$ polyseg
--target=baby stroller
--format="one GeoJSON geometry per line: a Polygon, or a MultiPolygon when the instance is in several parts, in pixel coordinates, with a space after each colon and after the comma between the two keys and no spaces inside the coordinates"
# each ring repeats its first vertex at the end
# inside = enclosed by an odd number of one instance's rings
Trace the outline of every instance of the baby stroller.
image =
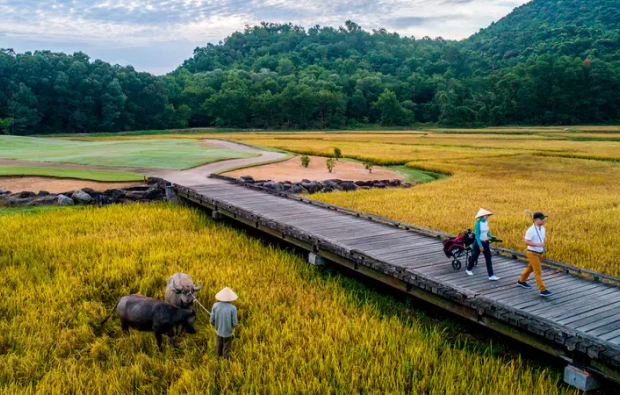
{"type": "Polygon", "coordinates": [[[443,242],[444,252],[448,258],[452,258],[452,266],[454,270],[459,270],[462,266],[461,260],[464,259],[466,265],[468,261],[472,250],[471,246],[475,241],[475,234],[469,229],[459,234],[457,237],[448,239],[443,242]]]}

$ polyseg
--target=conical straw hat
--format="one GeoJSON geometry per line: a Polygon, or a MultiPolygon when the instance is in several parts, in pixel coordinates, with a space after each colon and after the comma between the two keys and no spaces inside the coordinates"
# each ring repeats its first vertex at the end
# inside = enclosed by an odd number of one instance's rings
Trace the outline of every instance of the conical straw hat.
{"type": "Polygon", "coordinates": [[[237,299],[238,297],[230,288],[226,287],[225,287],[215,295],[215,298],[220,301],[225,302],[231,302],[237,299]]]}
{"type": "Polygon", "coordinates": [[[477,219],[486,215],[492,215],[492,213],[482,208],[478,211],[478,212],[476,216],[474,217],[477,219]]]}

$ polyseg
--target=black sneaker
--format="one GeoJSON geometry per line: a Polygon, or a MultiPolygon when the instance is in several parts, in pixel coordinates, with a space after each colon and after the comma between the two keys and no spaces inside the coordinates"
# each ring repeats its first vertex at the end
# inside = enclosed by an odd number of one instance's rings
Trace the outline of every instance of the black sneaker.
{"type": "Polygon", "coordinates": [[[530,289],[533,288],[528,284],[525,282],[523,282],[517,281],[517,285],[523,287],[521,288],[530,289]]]}
{"type": "Polygon", "coordinates": [[[553,295],[553,293],[547,290],[546,290],[542,292],[540,292],[540,296],[544,297],[548,297],[553,295]]]}

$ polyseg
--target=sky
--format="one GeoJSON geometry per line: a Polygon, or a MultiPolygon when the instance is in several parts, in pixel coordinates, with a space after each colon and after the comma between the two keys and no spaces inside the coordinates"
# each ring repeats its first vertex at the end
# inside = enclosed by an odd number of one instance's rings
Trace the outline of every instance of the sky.
{"type": "Polygon", "coordinates": [[[160,75],[172,71],[193,54],[194,48],[221,41],[233,32],[261,22],[292,23],[308,28],[316,25],[337,27],[342,26],[346,20],[352,20],[366,30],[385,28],[405,36],[457,39],[465,38],[496,21],[527,1],[521,0],[158,0],[0,0],[0,48],[11,48],[18,52],[32,51],[41,49],[70,53],[81,51],[96,59],[100,59],[113,64],[132,65],[138,70],[160,75]]]}

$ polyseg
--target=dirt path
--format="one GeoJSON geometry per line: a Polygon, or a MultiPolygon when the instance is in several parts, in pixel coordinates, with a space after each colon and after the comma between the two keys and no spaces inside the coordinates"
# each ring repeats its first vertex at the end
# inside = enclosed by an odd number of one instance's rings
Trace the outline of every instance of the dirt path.
{"type": "Polygon", "coordinates": [[[210,174],[220,172],[242,166],[262,163],[285,158],[286,154],[262,150],[233,142],[221,140],[208,139],[201,142],[214,147],[244,152],[260,154],[260,156],[251,158],[227,160],[208,164],[190,169],[181,171],[154,169],[150,169],[142,173],[144,174],[163,178],[171,182],[187,186],[215,183],[220,181],[207,178],[210,174]]]}
{"type": "MultiPolygon", "coordinates": [[[[215,183],[217,180],[209,179],[208,175],[243,166],[262,163],[285,158],[286,154],[275,152],[266,151],[229,141],[210,139],[200,141],[202,143],[213,147],[259,154],[260,156],[251,158],[239,159],[234,159],[216,162],[181,171],[161,169],[126,167],[109,167],[103,166],[71,164],[18,160],[0,159],[0,165],[43,167],[63,168],[97,170],[108,170],[132,172],[154,177],[160,177],[172,182],[187,186],[215,183]]],[[[10,184],[3,188],[17,191],[19,188],[10,184]]],[[[33,187],[26,187],[22,190],[33,190],[33,187]]],[[[91,181],[84,181],[81,185],[86,183],[91,181]]],[[[46,179],[42,177],[36,177],[40,179],[46,179]]],[[[49,189],[41,188],[48,191],[49,189]]]]}
{"type": "Polygon", "coordinates": [[[256,180],[271,180],[280,182],[285,181],[297,182],[306,179],[320,181],[331,179],[337,179],[353,181],[371,180],[402,179],[405,177],[401,174],[381,167],[375,167],[370,174],[361,163],[339,160],[331,174],[326,167],[326,158],[311,156],[309,168],[305,168],[301,166],[300,158],[296,157],[286,161],[233,171],[222,174],[233,177],[239,177],[247,175],[251,176],[256,180]]]}

